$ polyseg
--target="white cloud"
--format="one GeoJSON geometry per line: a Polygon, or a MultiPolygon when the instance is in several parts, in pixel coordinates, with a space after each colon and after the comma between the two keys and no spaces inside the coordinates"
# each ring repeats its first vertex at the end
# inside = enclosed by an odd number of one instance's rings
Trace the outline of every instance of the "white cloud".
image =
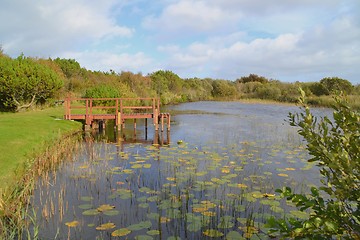
{"type": "Polygon", "coordinates": [[[79,0],[75,1],[70,0],[52,1],[40,0],[35,4],[31,2],[18,0],[7,0],[2,5],[0,12],[0,42],[8,54],[13,55],[23,52],[27,55],[46,57],[47,56],[57,54],[64,50],[78,47],[86,43],[106,38],[119,37],[129,37],[133,35],[134,30],[123,26],[119,26],[111,14],[111,7],[114,6],[114,1],[107,1],[103,2],[79,0]]]}
{"type": "Polygon", "coordinates": [[[180,33],[187,35],[189,32],[193,33],[196,31],[211,31],[215,29],[218,29],[226,24],[231,25],[236,22],[237,16],[228,13],[206,1],[202,1],[182,0],[165,7],[160,16],[148,16],[143,23],[146,28],[153,29],[161,28],[161,31],[171,32],[184,31],[180,33]]]}
{"type": "Polygon", "coordinates": [[[153,59],[147,56],[141,52],[136,53],[132,55],[126,53],[120,54],[113,53],[109,52],[93,51],[86,51],[84,52],[65,52],[59,57],[67,59],[75,59],[80,62],[82,66],[86,66],[87,69],[97,71],[109,71],[110,69],[119,72],[124,71],[141,72],[145,70],[148,70],[148,66],[152,65],[153,59]]]}
{"type": "Polygon", "coordinates": [[[173,69],[179,70],[180,75],[188,77],[201,74],[201,72],[194,72],[192,71],[207,69],[209,76],[228,79],[235,79],[239,77],[254,73],[277,79],[283,80],[317,81],[326,76],[337,76],[347,78],[353,81],[360,81],[355,78],[356,74],[354,71],[360,64],[360,27],[349,18],[344,17],[335,20],[329,24],[325,25],[318,25],[307,31],[296,33],[287,33],[271,38],[257,38],[250,41],[245,41],[242,33],[231,37],[225,36],[223,42],[221,37],[214,38],[202,43],[197,42],[184,48],[178,48],[176,52],[172,52],[169,62],[171,62],[173,69]]]}

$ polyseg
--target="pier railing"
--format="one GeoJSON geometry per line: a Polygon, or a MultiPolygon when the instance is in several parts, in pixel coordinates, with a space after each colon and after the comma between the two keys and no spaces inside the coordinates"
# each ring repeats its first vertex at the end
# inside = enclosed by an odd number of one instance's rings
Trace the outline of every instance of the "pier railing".
{"type": "Polygon", "coordinates": [[[147,125],[147,119],[152,119],[156,130],[159,130],[159,122],[161,125],[162,132],[164,128],[164,119],[167,119],[167,127],[170,131],[170,114],[160,112],[160,101],[156,98],[66,98],[64,101],[65,113],[64,118],[68,120],[85,120],[85,126],[92,126],[95,120],[96,121],[115,120],[115,125],[123,128],[126,119],[134,119],[134,125],[136,128],[136,119],[145,119],[147,125]]]}

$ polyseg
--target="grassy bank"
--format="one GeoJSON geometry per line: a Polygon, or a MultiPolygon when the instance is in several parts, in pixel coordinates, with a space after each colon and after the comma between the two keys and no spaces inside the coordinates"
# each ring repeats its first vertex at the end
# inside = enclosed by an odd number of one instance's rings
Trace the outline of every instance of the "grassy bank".
{"type": "Polygon", "coordinates": [[[12,114],[14,113],[4,113],[0,114],[0,168],[0,181],[7,184],[10,184],[14,176],[14,171],[28,159],[40,154],[54,141],[64,135],[79,129],[81,129],[81,124],[76,122],[62,120],[63,113],[64,109],[61,107],[42,110],[12,114]]]}
{"type": "Polygon", "coordinates": [[[0,153],[0,179],[3,183],[0,187],[0,239],[13,239],[22,236],[22,229],[27,224],[29,217],[28,201],[36,180],[37,176],[41,175],[43,171],[53,168],[62,158],[67,153],[72,154],[69,150],[69,146],[74,146],[76,139],[69,136],[82,128],[80,123],[62,120],[63,108],[53,108],[49,109],[14,114],[8,113],[0,114],[0,153]]]}

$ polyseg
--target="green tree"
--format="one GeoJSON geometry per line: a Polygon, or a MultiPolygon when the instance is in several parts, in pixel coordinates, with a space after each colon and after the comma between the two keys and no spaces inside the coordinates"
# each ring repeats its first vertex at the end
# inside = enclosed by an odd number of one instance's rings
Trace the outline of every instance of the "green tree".
{"type": "Polygon", "coordinates": [[[67,78],[70,78],[77,75],[81,73],[81,68],[79,63],[74,59],[63,59],[57,58],[53,61],[55,62],[59,65],[62,70],[64,74],[67,78]]]}
{"type": "Polygon", "coordinates": [[[38,63],[34,60],[20,55],[17,59],[12,59],[6,56],[1,56],[0,59],[0,104],[3,109],[8,110],[19,111],[23,109],[31,107],[39,101],[45,101],[56,93],[63,85],[63,81],[53,70],[46,66],[38,63]]]}
{"type": "Polygon", "coordinates": [[[156,92],[158,96],[160,96],[165,93],[169,91],[176,93],[182,90],[183,80],[176,74],[170,71],[158,70],[160,71],[155,72],[150,75],[150,77],[152,81],[152,87],[156,92]]]}
{"type": "Polygon", "coordinates": [[[244,76],[239,79],[236,80],[237,83],[242,83],[255,82],[266,83],[270,81],[266,78],[262,76],[259,76],[255,74],[249,74],[249,76],[244,76]]]}
{"type": "MultiPolygon", "coordinates": [[[[360,239],[360,121],[360,113],[349,108],[344,98],[337,97],[333,115],[333,122],[327,117],[323,117],[319,122],[311,113],[309,108],[304,104],[304,112],[299,114],[289,114],[290,125],[299,127],[299,134],[302,135],[307,142],[307,149],[312,157],[308,162],[316,162],[322,176],[322,186],[318,188],[312,186],[310,195],[300,194],[294,194],[288,186],[277,190],[283,196],[295,203],[298,208],[303,211],[310,208],[310,215],[308,219],[302,220],[291,218],[287,220],[283,219],[274,220],[274,218],[269,221],[269,225],[273,232],[280,232],[283,238],[288,238],[301,239],[305,238],[314,239],[333,239],[334,237],[345,239],[360,239]]],[[[300,101],[303,105],[305,101],[303,90],[300,101]]]]}
{"type": "Polygon", "coordinates": [[[344,92],[348,94],[350,94],[353,88],[352,84],[347,80],[336,77],[327,77],[320,80],[320,84],[321,84],[327,89],[330,94],[334,94],[337,92],[344,92]]]}
{"type": "Polygon", "coordinates": [[[213,89],[212,90],[212,95],[215,97],[228,97],[233,96],[236,94],[236,90],[235,86],[232,82],[224,80],[216,80],[212,82],[213,89]]]}
{"type": "Polygon", "coordinates": [[[309,85],[310,92],[311,91],[314,95],[318,96],[325,95],[329,95],[329,90],[326,85],[318,82],[316,82],[309,85]]]}

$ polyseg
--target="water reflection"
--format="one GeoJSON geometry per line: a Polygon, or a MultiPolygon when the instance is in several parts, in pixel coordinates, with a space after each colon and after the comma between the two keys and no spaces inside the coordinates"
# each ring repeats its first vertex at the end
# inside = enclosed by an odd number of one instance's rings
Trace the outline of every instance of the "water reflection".
{"type": "Polygon", "coordinates": [[[268,109],[263,106],[257,106],[235,103],[209,103],[205,102],[180,105],[173,107],[179,110],[212,110],[201,114],[182,113],[175,116],[171,132],[156,132],[151,129],[126,129],[120,132],[108,125],[103,133],[86,133],[82,150],[65,163],[56,171],[41,179],[35,192],[33,202],[42,239],[113,239],[117,236],[130,239],[199,239],[232,237],[236,239],[254,237],[267,240],[265,221],[271,216],[280,217],[290,213],[295,214],[295,207],[276,196],[274,190],[285,185],[293,187],[297,191],[307,191],[309,184],[318,184],[318,171],[306,162],[307,156],[302,140],[297,134],[296,130],[284,124],[287,112],[292,109],[275,106],[268,109]]]}

